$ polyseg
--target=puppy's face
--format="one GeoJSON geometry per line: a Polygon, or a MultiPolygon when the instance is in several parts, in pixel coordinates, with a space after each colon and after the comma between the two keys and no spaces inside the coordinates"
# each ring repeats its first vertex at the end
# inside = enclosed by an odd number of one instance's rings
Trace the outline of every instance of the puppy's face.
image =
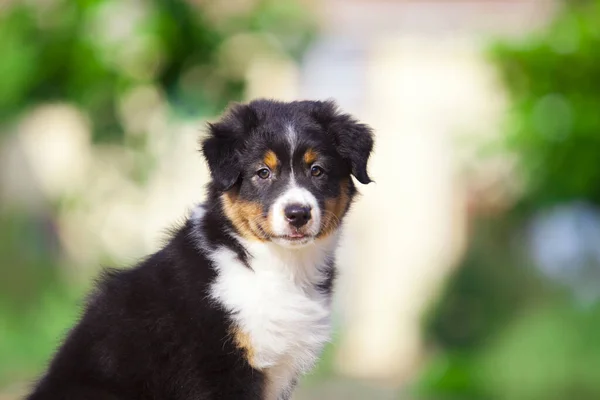
{"type": "Polygon", "coordinates": [[[218,123],[210,125],[210,137],[203,142],[203,150],[213,176],[213,187],[219,191],[224,212],[240,235],[250,239],[273,242],[288,247],[300,247],[333,233],[339,226],[356,192],[350,177],[351,173],[362,183],[370,182],[366,167],[373,143],[371,131],[367,126],[358,123],[347,115],[338,113],[334,104],[329,102],[303,102],[283,103],[263,100],[233,107],[218,123]]]}

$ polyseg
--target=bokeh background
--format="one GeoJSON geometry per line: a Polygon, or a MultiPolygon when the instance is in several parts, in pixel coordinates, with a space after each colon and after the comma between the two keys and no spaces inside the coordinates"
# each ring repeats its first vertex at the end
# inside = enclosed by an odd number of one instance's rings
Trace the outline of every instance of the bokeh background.
{"type": "Polygon", "coordinates": [[[341,106],[375,128],[378,140],[370,171],[377,183],[361,188],[362,196],[349,218],[338,260],[342,271],[335,303],[335,337],[315,372],[302,381],[295,399],[490,399],[525,400],[600,399],[600,1],[504,0],[430,0],[0,0],[0,400],[17,399],[43,368],[64,334],[78,316],[83,297],[102,265],[126,266],[159,247],[166,231],[202,199],[208,175],[196,143],[206,121],[221,113],[228,102],[258,97],[336,99],[341,106]]]}

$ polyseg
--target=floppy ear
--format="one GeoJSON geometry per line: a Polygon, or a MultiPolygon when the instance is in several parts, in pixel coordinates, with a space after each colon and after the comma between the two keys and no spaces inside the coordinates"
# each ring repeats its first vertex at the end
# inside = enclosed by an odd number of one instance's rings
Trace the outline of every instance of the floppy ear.
{"type": "Polygon", "coordinates": [[[327,132],[332,138],[337,148],[338,153],[350,164],[351,172],[361,184],[367,184],[372,182],[367,172],[367,166],[374,142],[372,129],[367,125],[360,123],[351,116],[340,112],[336,104],[332,101],[319,102],[312,102],[312,115],[327,132]]]}
{"type": "Polygon", "coordinates": [[[238,180],[242,171],[239,162],[238,153],[243,145],[245,136],[257,125],[257,117],[254,111],[247,105],[237,104],[232,106],[218,122],[208,124],[209,136],[201,142],[202,152],[208,164],[213,182],[218,190],[226,191],[232,188],[238,180]]]}

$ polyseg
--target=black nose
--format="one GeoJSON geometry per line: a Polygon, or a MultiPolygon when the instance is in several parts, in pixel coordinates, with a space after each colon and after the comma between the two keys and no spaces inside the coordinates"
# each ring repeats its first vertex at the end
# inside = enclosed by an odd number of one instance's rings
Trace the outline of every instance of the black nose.
{"type": "Polygon", "coordinates": [[[297,228],[304,226],[311,218],[311,208],[309,207],[295,204],[285,207],[284,213],[286,218],[291,225],[297,228]]]}

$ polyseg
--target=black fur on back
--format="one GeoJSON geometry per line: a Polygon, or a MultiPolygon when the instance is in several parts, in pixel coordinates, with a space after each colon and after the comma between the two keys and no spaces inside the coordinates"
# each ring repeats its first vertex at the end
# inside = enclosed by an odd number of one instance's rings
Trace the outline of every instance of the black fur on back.
{"type": "MultiPolygon", "coordinates": [[[[90,297],[83,317],[70,333],[50,365],[47,373],[27,399],[31,400],[220,399],[261,399],[264,383],[263,374],[249,366],[241,352],[230,339],[230,320],[225,311],[208,298],[208,288],[215,274],[210,262],[199,248],[194,224],[190,220],[178,230],[164,248],[131,269],[105,271],[97,289],[90,297]]],[[[208,214],[203,229],[207,245],[224,244],[237,249],[240,257],[246,257],[238,243],[226,234],[227,223],[217,207],[208,214]]]]}

